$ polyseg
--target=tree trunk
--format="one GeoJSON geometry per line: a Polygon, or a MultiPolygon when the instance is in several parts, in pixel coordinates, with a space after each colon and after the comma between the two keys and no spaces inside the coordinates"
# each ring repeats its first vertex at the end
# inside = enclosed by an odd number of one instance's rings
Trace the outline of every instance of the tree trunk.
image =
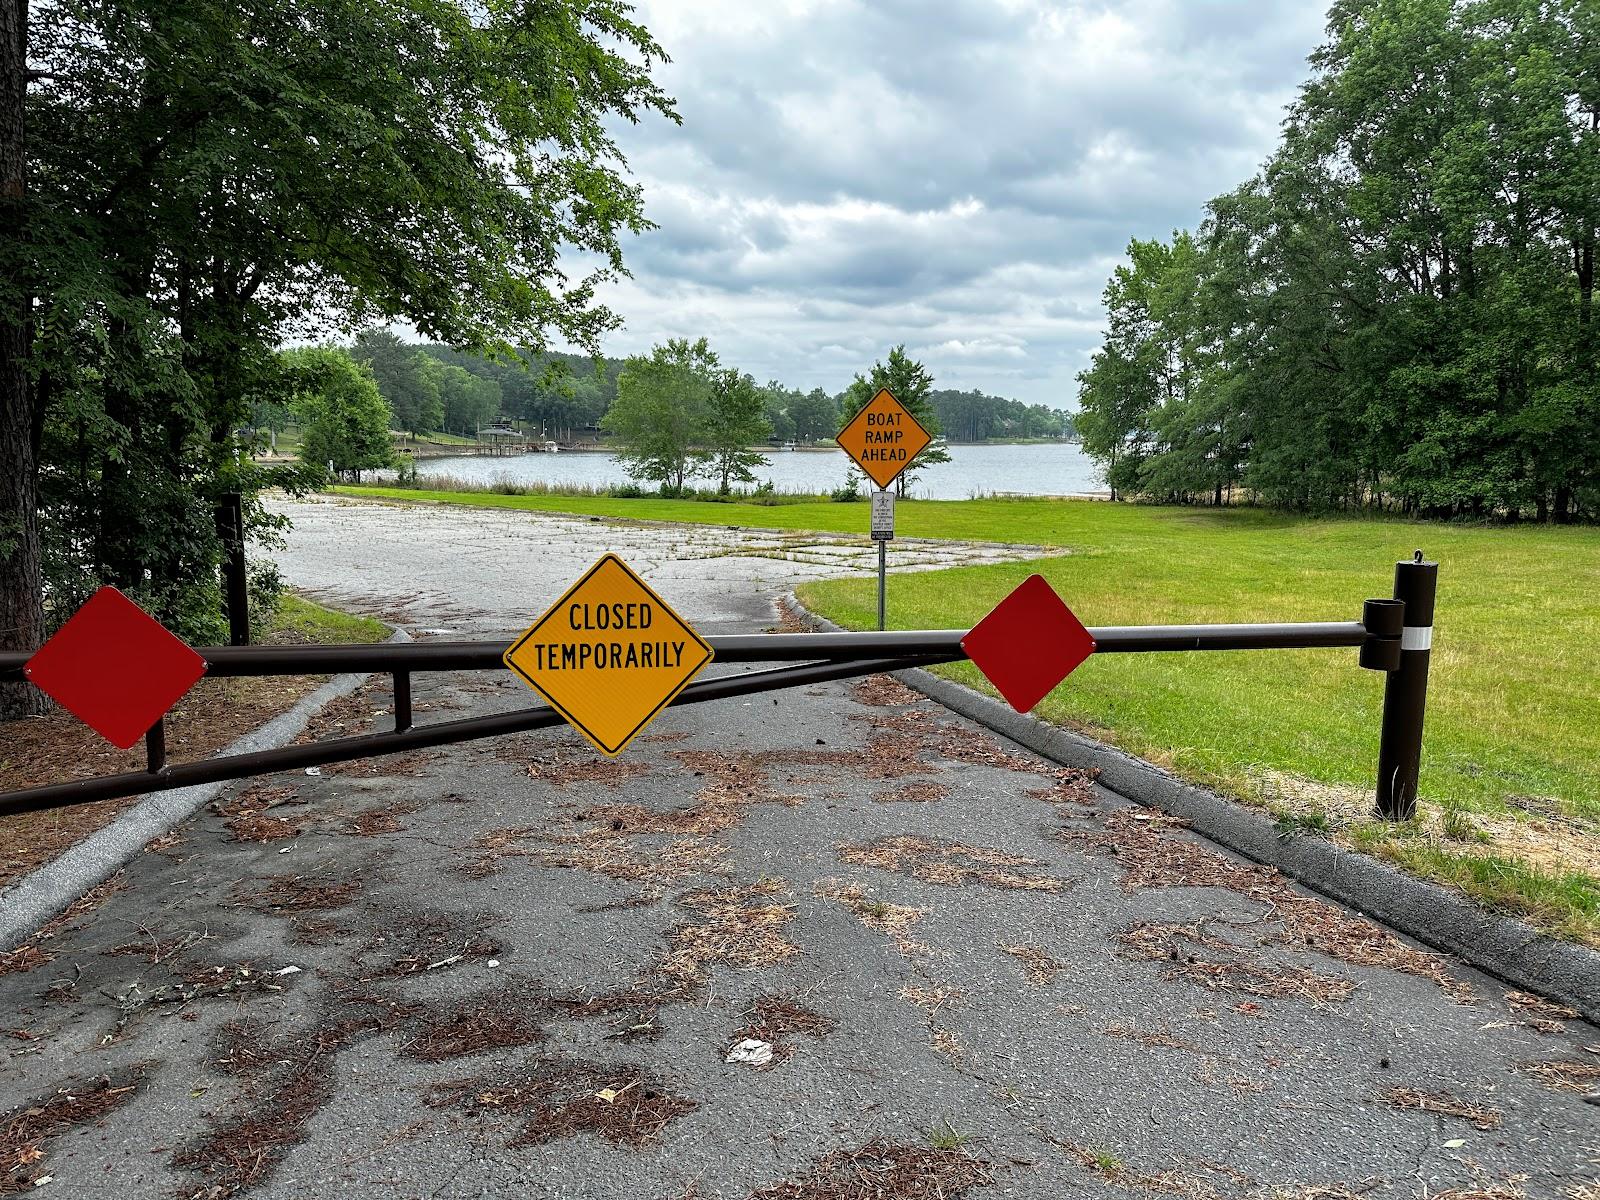
{"type": "MultiPolygon", "coordinates": [[[[0,311],[0,650],[33,650],[41,643],[44,631],[36,485],[42,420],[27,382],[32,300],[25,294],[10,311],[0,311]]],[[[0,0],[0,229],[8,242],[5,269],[20,275],[20,253],[25,241],[25,124],[27,0],[0,0]]],[[[43,696],[28,684],[0,684],[0,721],[42,713],[46,707],[43,696]]]]}

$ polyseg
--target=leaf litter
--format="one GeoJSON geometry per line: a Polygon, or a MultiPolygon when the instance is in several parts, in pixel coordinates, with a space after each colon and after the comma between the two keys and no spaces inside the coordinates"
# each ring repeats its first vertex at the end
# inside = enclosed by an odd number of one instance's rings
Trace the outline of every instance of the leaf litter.
{"type": "Polygon", "coordinates": [[[879,1138],[852,1149],[833,1150],[816,1161],[805,1175],[752,1191],[748,1200],[956,1200],[971,1189],[994,1182],[989,1164],[958,1149],[892,1144],[879,1138]]]}
{"type": "MultiPolygon", "coordinates": [[[[1472,1003],[1476,998],[1471,986],[1454,978],[1441,957],[1409,946],[1390,932],[1327,901],[1297,892],[1287,878],[1272,868],[1237,862],[1194,841],[1164,836],[1169,831],[1187,828],[1187,822],[1162,814],[1124,807],[1107,815],[1098,829],[1063,828],[1056,836],[1071,846],[1115,856],[1126,892],[1155,887],[1218,887],[1265,905],[1276,923],[1261,936],[1260,943],[1317,951],[1351,965],[1389,969],[1429,979],[1459,1003],[1472,1003]]],[[[1299,983],[1284,994],[1327,991],[1326,985],[1314,982],[1312,972],[1300,972],[1299,983]]],[[[1220,972],[1218,977],[1250,975],[1232,968],[1220,972]]],[[[1132,949],[1140,948],[1126,941],[1126,932],[1116,938],[1132,949]]],[[[1341,997],[1354,986],[1347,981],[1342,981],[1341,997]]]]}
{"type": "Polygon", "coordinates": [[[968,846],[955,841],[930,839],[914,835],[898,835],[858,844],[845,843],[835,848],[841,861],[849,864],[874,867],[942,886],[982,885],[991,888],[1059,893],[1069,882],[1024,868],[1035,868],[1045,865],[1039,860],[990,848],[968,846]]]}

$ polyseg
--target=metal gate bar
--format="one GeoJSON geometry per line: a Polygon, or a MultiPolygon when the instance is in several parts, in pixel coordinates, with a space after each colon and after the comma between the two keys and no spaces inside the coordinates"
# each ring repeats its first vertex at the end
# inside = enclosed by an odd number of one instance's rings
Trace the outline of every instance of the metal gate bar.
{"type": "MultiPolygon", "coordinates": [[[[544,707],[415,727],[412,722],[411,674],[418,671],[500,670],[508,643],[493,640],[281,647],[239,646],[197,648],[210,677],[246,677],[378,672],[391,674],[394,685],[394,729],[386,732],[179,764],[167,764],[164,719],[146,734],[147,770],[66,782],[0,794],[0,815],[29,812],[438,746],[560,725],[564,718],[554,708],[544,707]]],[[[1098,653],[1126,653],[1359,647],[1361,667],[1390,673],[1383,716],[1379,798],[1382,815],[1404,819],[1414,812],[1432,618],[1433,569],[1418,556],[1397,565],[1395,598],[1365,601],[1361,621],[1201,625],[1105,626],[1090,629],[1098,653]]],[[[715,635],[708,638],[718,663],[785,662],[803,664],[701,680],[684,689],[672,704],[685,705],[782,688],[965,659],[965,630],[715,635]]],[[[0,682],[25,681],[26,652],[0,652],[0,682]]]]}

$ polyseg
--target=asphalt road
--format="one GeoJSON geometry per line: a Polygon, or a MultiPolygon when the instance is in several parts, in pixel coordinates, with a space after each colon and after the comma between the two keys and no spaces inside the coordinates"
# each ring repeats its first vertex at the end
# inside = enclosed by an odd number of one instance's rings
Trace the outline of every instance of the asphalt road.
{"type": "MultiPolygon", "coordinates": [[[[1600,1067],[1600,1032],[1367,924],[884,681],[816,687],[669,711],[613,764],[564,731],[258,781],[144,852],[104,899],[0,975],[2,1170],[73,1196],[470,1196],[741,1198],[1171,1195],[1193,1197],[1593,1198],[1600,1134],[1583,1094],[1600,1067]],[[775,1048],[765,1066],[724,1061],[747,1036],[775,1048]]],[[[498,675],[418,679],[418,720],[508,709],[528,702],[520,684],[498,675]]],[[[317,737],[381,725],[388,695],[377,685],[326,714],[317,737]]],[[[769,627],[773,610],[753,589],[717,600],[709,630],[769,627]]],[[[473,622],[497,616],[493,597],[455,597],[473,622]]]]}

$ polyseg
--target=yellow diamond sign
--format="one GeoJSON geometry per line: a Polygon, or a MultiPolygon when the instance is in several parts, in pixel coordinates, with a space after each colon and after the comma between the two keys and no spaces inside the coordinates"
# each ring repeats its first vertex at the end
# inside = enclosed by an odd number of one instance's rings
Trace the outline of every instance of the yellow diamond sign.
{"type": "Polygon", "coordinates": [[[601,557],[544,615],[518,638],[502,657],[507,665],[607,757],[617,755],[713,658],[713,649],[618,557],[609,553],[601,557]]]}
{"type": "Polygon", "coordinates": [[[931,435],[887,389],[880,389],[846,425],[835,440],[880,489],[887,488],[919,452],[932,441],[931,435]]]}

